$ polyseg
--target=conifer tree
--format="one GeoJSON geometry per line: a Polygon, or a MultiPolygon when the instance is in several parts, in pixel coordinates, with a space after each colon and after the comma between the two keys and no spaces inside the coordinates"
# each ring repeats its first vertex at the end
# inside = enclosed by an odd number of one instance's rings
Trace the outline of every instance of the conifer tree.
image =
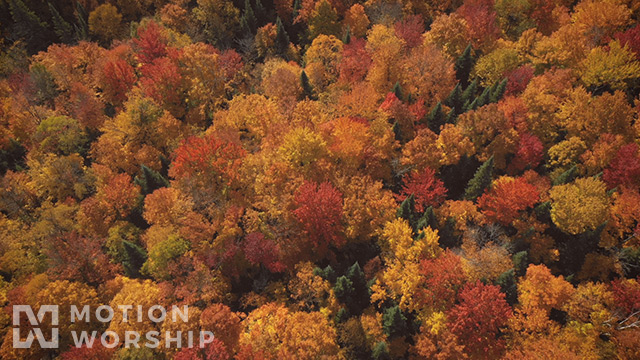
{"type": "Polygon", "coordinates": [[[440,132],[440,127],[445,124],[446,120],[446,116],[443,111],[441,102],[438,102],[437,104],[427,117],[427,122],[428,126],[431,130],[437,134],[440,132]]]}
{"type": "Polygon", "coordinates": [[[304,69],[301,73],[300,78],[301,84],[305,97],[310,98],[308,99],[314,100],[316,99],[312,85],[311,85],[307,75],[304,69]]]}
{"type": "Polygon", "coordinates": [[[490,98],[490,102],[493,103],[497,103],[504,95],[506,91],[507,83],[508,82],[506,78],[505,78],[497,85],[495,89],[492,93],[490,98]]]}
{"type": "Polygon", "coordinates": [[[351,33],[349,25],[346,30],[345,34],[342,39],[344,44],[349,44],[351,41],[351,33]]]}
{"type": "Polygon", "coordinates": [[[475,80],[468,85],[470,86],[467,86],[462,94],[461,102],[463,106],[468,103],[470,104],[475,98],[475,92],[476,94],[478,84],[477,79],[473,79],[475,80]]]}
{"type": "Polygon", "coordinates": [[[376,344],[372,352],[372,358],[375,360],[391,360],[391,357],[389,353],[388,345],[383,341],[381,341],[376,344]]]}
{"type": "Polygon", "coordinates": [[[404,98],[402,89],[400,84],[398,83],[400,82],[396,82],[393,87],[392,90],[392,91],[399,100],[403,100],[404,98]]]}
{"type": "Polygon", "coordinates": [[[28,50],[31,52],[35,52],[41,49],[44,45],[43,41],[46,30],[46,24],[40,20],[36,13],[29,9],[22,0],[9,0],[9,7],[10,12],[13,22],[12,36],[16,41],[21,39],[26,42],[28,50]]]}
{"type": "Polygon", "coordinates": [[[390,337],[394,337],[401,336],[406,333],[407,329],[407,320],[398,305],[395,306],[387,309],[383,316],[383,328],[386,334],[390,337]]]}
{"type": "Polygon", "coordinates": [[[473,178],[469,182],[465,191],[464,198],[468,200],[474,200],[481,196],[485,189],[491,184],[492,180],[494,164],[494,160],[493,156],[486,161],[481,165],[475,173],[473,178]]]}
{"type": "Polygon", "coordinates": [[[456,78],[461,82],[462,86],[467,86],[470,74],[474,64],[474,60],[472,54],[472,48],[470,43],[466,48],[461,56],[456,60],[455,64],[456,78]]]}
{"type": "Polygon", "coordinates": [[[49,1],[48,5],[52,18],[53,25],[54,31],[58,37],[61,42],[67,43],[71,42],[73,37],[73,27],[64,19],[53,5],[49,1]]]}
{"type": "Polygon", "coordinates": [[[140,186],[142,195],[147,195],[160,188],[169,186],[169,181],[165,178],[159,173],[152,169],[144,165],[141,165],[141,174],[134,179],[134,183],[140,186]]]}
{"type": "Polygon", "coordinates": [[[275,45],[275,49],[278,54],[282,56],[285,56],[289,47],[290,42],[289,37],[281,21],[280,17],[277,17],[276,24],[277,33],[276,34],[275,45]]]}
{"type": "Polygon", "coordinates": [[[444,104],[459,111],[462,109],[463,103],[463,96],[460,84],[459,82],[454,88],[446,99],[445,98],[444,104]]]}

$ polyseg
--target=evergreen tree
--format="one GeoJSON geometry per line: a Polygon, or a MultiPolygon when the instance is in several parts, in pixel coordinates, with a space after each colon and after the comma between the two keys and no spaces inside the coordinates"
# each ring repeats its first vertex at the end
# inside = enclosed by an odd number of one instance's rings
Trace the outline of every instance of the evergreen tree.
{"type": "Polygon", "coordinates": [[[74,24],[75,34],[76,40],[80,41],[83,40],[87,40],[89,31],[88,30],[88,21],[87,23],[88,16],[86,11],[83,5],[78,1],[76,1],[76,19],[77,23],[74,24]]]}
{"type": "Polygon", "coordinates": [[[454,108],[452,108],[447,115],[446,119],[446,123],[455,124],[457,119],[456,109],[454,108]]]}
{"type": "Polygon", "coordinates": [[[351,41],[351,33],[350,28],[348,25],[347,28],[342,40],[344,44],[349,44],[351,41]]]}
{"type": "Polygon", "coordinates": [[[416,230],[421,230],[426,228],[430,226],[431,228],[435,229],[437,226],[435,214],[432,206],[429,206],[425,211],[422,216],[417,222],[416,226],[416,230]]]}
{"type": "Polygon", "coordinates": [[[481,94],[477,99],[476,97],[476,105],[473,109],[480,107],[481,107],[490,103],[490,97],[492,92],[492,88],[485,88],[481,94]]]}
{"type": "Polygon", "coordinates": [[[307,75],[304,69],[301,73],[300,78],[301,84],[305,97],[310,99],[312,100],[316,100],[315,94],[312,86],[311,85],[307,75]]]}
{"type": "Polygon", "coordinates": [[[387,309],[383,315],[383,328],[386,334],[391,338],[404,335],[407,331],[407,320],[398,305],[395,306],[387,309]]]}
{"type": "Polygon", "coordinates": [[[295,19],[299,16],[299,11],[301,10],[302,6],[302,0],[295,0],[294,3],[293,8],[293,12],[292,17],[294,20],[295,23],[295,19]]]}
{"type": "Polygon", "coordinates": [[[140,186],[143,195],[147,195],[160,188],[169,186],[169,181],[159,173],[148,167],[144,165],[141,165],[141,174],[134,179],[134,183],[140,186]]]}
{"type": "Polygon", "coordinates": [[[492,103],[496,103],[501,100],[504,95],[506,91],[508,80],[505,78],[498,84],[492,93],[490,97],[490,102],[492,103]]]}
{"type": "Polygon", "coordinates": [[[340,308],[337,313],[335,317],[335,322],[339,324],[347,321],[349,317],[348,311],[344,308],[340,308]]]}
{"type": "Polygon", "coordinates": [[[275,42],[275,49],[278,54],[282,56],[286,56],[289,46],[290,41],[287,33],[282,23],[281,19],[277,16],[276,24],[277,30],[275,42]]]}
{"type": "Polygon", "coordinates": [[[494,164],[494,160],[493,156],[486,161],[481,165],[475,173],[473,178],[469,182],[465,190],[464,198],[468,200],[474,200],[481,196],[485,189],[490,186],[492,180],[494,164]]]}
{"type": "Polygon", "coordinates": [[[445,98],[444,104],[459,111],[462,109],[463,103],[463,97],[462,90],[459,82],[454,88],[446,99],[445,98]]]}
{"type": "MultiPolygon", "coordinates": [[[[470,103],[474,100],[478,85],[477,79],[473,79],[475,80],[468,85],[470,86],[467,86],[462,94],[461,103],[463,103],[463,107],[464,109],[464,104],[469,103],[470,103]]],[[[463,111],[463,109],[460,110],[463,111]]]]}
{"type": "Polygon", "coordinates": [[[335,295],[338,300],[348,305],[352,302],[352,296],[354,293],[353,283],[348,277],[343,275],[337,278],[335,285],[333,289],[335,295]]]}
{"type": "Polygon", "coordinates": [[[391,360],[391,358],[387,344],[383,341],[381,341],[376,344],[372,352],[372,358],[375,360],[391,360]]]}
{"type": "Polygon", "coordinates": [[[32,53],[44,48],[45,44],[43,40],[46,33],[46,24],[40,20],[36,13],[29,9],[22,0],[9,0],[9,7],[10,12],[13,22],[13,28],[11,33],[13,40],[23,40],[26,42],[28,51],[32,53]]]}
{"type": "Polygon", "coordinates": [[[574,180],[578,173],[578,170],[577,165],[573,165],[572,167],[565,171],[561,174],[555,179],[554,178],[553,184],[554,186],[559,185],[566,184],[574,180]]]}
{"type": "Polygon", "coordinates": [[[60,14],[53,5],[49,1],[48,5],[52,18],[53,25],[54,31],[58,37],[61,42],[68,43],[72,41],[73,37],[73,28],[60,14]]]}
{"type": "Polygon", "coordinates": [[[470,74],[474,64],[474,60],[472,54],[472,48],[470,43],[466,48],[461,56],[456,60],[455,64],[456,78],[461,82],[462,86],[467,86],[470,74]]]}
{"type": "Polygon", "coordinates": [[[400,82],[396,82],[393,87],[392,90],[392,91],[399,100],[403,100],[404,96],[403,97],[403,92],[400,84],[398,83],[400,82]]]}
{"type": "Polygon", "coordinates": [[[445,124],[446,120],[446,116],[442,109],[442,105],[439,101],[437,104],[427,117],[427,122],[428,126],[431,130],[437,134],[441,133],[440,132],[440,127],[445,124]]]}
{"type": "Polygon", "coordinates": [[[259,26],[265,23],[266,21],[266,10],[263,5],[261,1],[262,0],[255,0],[254,13],[256,20],[257,26],[259,26]]]}
{"type": "Polygon", "coordinates": [[[257,24],[257,19],[254,12],[249,0],[245,0],[244,7],[243,19],[245,20],[246,24],[251,32],[253,33],[257,29],[258,23],[257,24]]]}
{"type": "Polygon", "coordinates": [[[126,276],[132,278],[141,277],[140,270],[143,265],[147,260],[147,255],[144,249],[133,243],[125,240],[122,243],[123,249],[124,251],[122,264],[125,272],[126,276]]]}
{"type": "Polygon", "coordinates": [[[396,216],[404,219],[408,221],[412,226],[416,223],[415,218],[416,217],[415,212],[415,199],[413,194],[409,195],[401,204],[397,211],[396,216]]]}

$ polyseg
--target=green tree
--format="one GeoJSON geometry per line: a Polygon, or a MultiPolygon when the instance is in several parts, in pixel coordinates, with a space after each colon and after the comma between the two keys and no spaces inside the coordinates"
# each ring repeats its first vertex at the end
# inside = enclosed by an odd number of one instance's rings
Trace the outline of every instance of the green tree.
{"type": "Polygon", "coordinates": [[[464,198],[468,200],[474,200],[481,196],[485,189],[491,184],[492,180],[494,164],[494,157],[492,156],[481,165],[475,173],[473,177],[469,182],[465,190],[464,198]]]}

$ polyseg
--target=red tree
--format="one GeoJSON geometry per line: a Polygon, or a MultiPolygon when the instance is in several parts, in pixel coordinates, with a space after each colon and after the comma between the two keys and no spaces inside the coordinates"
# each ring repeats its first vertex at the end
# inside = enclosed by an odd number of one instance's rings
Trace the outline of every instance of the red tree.
{"type": "Polygon", "coordinates": [[[525,90],[529,82],[534,76],[534,69],[531,65],[527,64],[517,68],[506,73],[507,83],[507,87],[505,95],[515,95],[519,94],[525,90]]]}
{"type": "Polygon", "coordinates": [[[478,200],[478,204],[482,211],[489,221],[494,221],[504,225],[508,225],[519,216],[520,211],[524,210],[533,206],[539,199],[539,193],[536,187],[526,182],[525,178],[503,178],[496,181],[490,190],[486,191],[478,200]]]}
{"type": "Polygon", "coordinates": [[[639,148],[637,144],[631,143],[621,147],[617,152],[615,157],[610,163],[608,168],[603,171],[603,178],[609,187],[610,189],[620,185],[627,186],[637,186],[640,182],[640,157],[638,152],[639,148]]]}
{"type": "Polygon", "coordinates": [[[279,261],[278,254],[279,252],[278,247],[273,240],[267,239],[262,233],[254,232],[247,235],[243,244],[243,248],[245,256],[250,263],[254,265],[263,265],[272,272],[280,272],[284,270],[284,265],[279,261]]]}
{"type": "Polygon", "coordinates": [[[154,59],[166,56],[167,54],[167,46],[168,40],[162,32],[162,28],[154,21],[150,21],[145,27],[141,27],[137,30],[138,38],[133,40],[138,50],[138,58],[142,64],[151,63],[154,59]]]}
{"type": "Polygon", "coordinates": [[[539,138],[534,135],[528,133],[524,133],[520,135],[518,148],[514,158],[510,164],[508,170],[512,173],[521,171],[528,167],[533,168],[537,167],[541,160],[543,159],[544,153],[543,145],[539,138]]]}
{"type": "Polygon", "coordinates": [[[421,15],[411,15],[406,17],[401,21],[395,22],[395,32],[398,37],[402,39],[406,42],[407,47],[412,48],[417,46],[422,43],[422,36],[425,30],[424,23],[423,19],[421,15]]]}
{"type": "Polygon", "coordinates": [[[351,83],[359,81],[365,77],[372,62],[371,56],[367,51],[365,46],[366,42],[364,39],[354,38],[351,42],[343,47],[342,59],[338,67],[340,72],[340,81],[347,83],[351,83]]]}
{"type": "Polygon", "coordinates": [[[513,311],[505,300],[505,294],[501,292],[499,287],[494,285],[488,285],[478,282],[474,284],[468,284],[461,290],[458,298],[460,302],[448,312],[448,319],[452,333],[458,336],[466,351],[475,358],[498,358],[500,353],[504,348],[504,340],[498,338],[501,327],[505,326],[513,311]]]}
{"type": "Polygon", "coordinates": [[[415,207],[418,212],[423,212],[427,207],[439,205],[445,198],[447,191],[442,181],[435,176],[435,170],[426,167],[422,172],[415,172],[403,178],[403,186],[400,195],[396,195],[396,197],[399,201],[403,201],[412,194],[415,196],[415,207]]]}
{"type": "Polygon", "coordinates": [[[193,136],[185,140],[174,152],[175,157],[169,172],[170,176],[177,179],[201,179],[206,183],[224,186],[230,186],[238,176],[237,172],[246,153],[244,149],[235,144],[220,140],[213,135],[209,135],[204,137],[199,137],[193,136]]]}
{"type": "Polygon", "coordinates": [[[619,40],[622,46],[628,46],[630,50],[634,52],[640,60],[640,26],[637,25],[629,29],[624,32],[617,33],[615,36],[616,39],[619,40]]]}
{"type": "Polygon", "coordinates": [[[127,99],[127,94],[137,80],[132,66],[124,60],[118,59],[119,60],[110,61],[105,64],[103,68],[103,93],[108,101],[114,103],[121,103],[127,99]]]}
{"type": "Polygon", "coordinates": [[[319,185],[312,182],[305,182],[298,190],[294,200],[296,208],[293,213],[306,233],[314,249],[321,254],[325,253],[329,246],[334,246],[339,247],[345,244],[345,240],[342,233],[341,224],[343,212],[343,205],[342,194],[329,183],[325,182],[319,185]]]}
{"type": "Polygon", "coordinates": [[[466,281],[466,277],[460,257],[450,250],[448,250],[435,259],[424,259],[420,264],[420,274],[423,279],[423,285],[420,289],[417,295],[423,305],[442,310],[450,307],[454,304],[458,290],[463,286],[466,281]]]}

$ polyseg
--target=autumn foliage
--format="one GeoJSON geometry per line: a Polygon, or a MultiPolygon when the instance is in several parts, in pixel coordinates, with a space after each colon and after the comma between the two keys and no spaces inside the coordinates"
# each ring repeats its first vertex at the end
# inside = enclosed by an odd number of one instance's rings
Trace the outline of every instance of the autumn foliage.
{"type": "MultiPolygon", "coordinates": [[[[84,0],[9,0],[0,2],[0,359],[200,359],[640,359],[640,2],[629,0],[84,0]],[[13,305],[60,305],[60,348],[14,348],[13,305]],[[92,320],[99,305],[132,305],[131,319],[154,306],[189,306],[188,321],[125,321],[121,311],[105,323],[92,320]],[[212,331],[216,338],[204,346],[178,347],[163,338],[155,348],[144,346],[144,332],[169,332],[187,340],[188,331],[212,331]],[[92,321],[70,321],[69,305],[91,306],[92,321]],[[73,330],[96,331],[94,346],[75,346],[73,330]],[[98,338],[116,333],[122,341],[108,348],[98,338]],[[133,332],[142,332],[140,348],[123,341],[133,332]]],[[[20,318],[21,337],[38,328],[20,318]]]]}

